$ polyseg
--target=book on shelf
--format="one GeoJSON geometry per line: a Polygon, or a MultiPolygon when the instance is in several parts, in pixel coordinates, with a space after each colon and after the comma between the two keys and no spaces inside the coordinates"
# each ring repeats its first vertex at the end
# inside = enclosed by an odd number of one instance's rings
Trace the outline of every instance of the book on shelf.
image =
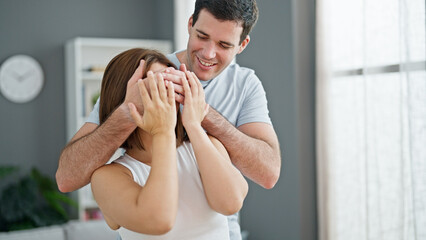
{"type": "Polygon", "coordinates": [[[105,66],[93,65],[91,66],[89,66],[85,68],[83,68],[83,72],[98,72],[102,73],[104,72],[106,68],[105,66]]]}

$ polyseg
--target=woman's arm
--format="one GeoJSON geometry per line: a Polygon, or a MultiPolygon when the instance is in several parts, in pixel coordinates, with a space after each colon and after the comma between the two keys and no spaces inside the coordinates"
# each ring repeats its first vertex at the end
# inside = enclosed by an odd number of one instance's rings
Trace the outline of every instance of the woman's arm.
{"type": "Polygon", "coordinates": [[[185,96],[182,116],[182,120],[194,150],[198,165],[206,197],[209,204],[212,209],[225,215],[230,215],[240,210],[248,190],[248,185],[246,181],[239,171],[233,166],[225,149],[221,143],[216,139],[207,135],[201,126],[201,122],[208,112],[208,106],[205,102],[203,88],[194,73],[186,71],[186,75],[187,79],[183,78],[182,80],[185,96]]]}
{"type": "Polygon", "coordinates": [[[176,123],[176,105],[174,99],[174,91],[171,85],[167,94],[161,75],[157,74],[158,86],[152,72],[148,72],[148,80],[151,92],[150,98],[144,83],[139,79],[138,84],[144,108],[144,115],[142,117],[131,102],[129,106],[131,115],[137,126],[152,137],[152,147],[148,151],[147,155],[152,154],[151,161],[151,168],[149,176],[143,188],[134,182],[132,176],[128,170],[117,164],[102,167],[92,175],[92,189],[94,196],[106,218],[109,225],[113,228],[124,227],[132,231],[149,234],[163,234],[169,231],[172,227],[176,218],[178,202],[178,180],[176,158],[176,137],[174,131],[176,123]]]}
{"type": "Polygon", "coordinates": [[[177,211],[178,195],[178,182],[176,162],[175,135],[173,131],[168,134],[164,134],[153,136],[152,161],[150,173],[144,188],[134,182],[132,175],[128,169],[121,165],[117,164],[107,165],[96,170],[92,176],[91,181],[92,190],[96,201],[103,213],[108,224],[112,229],[116,229],[121,226],[133,231],[141,233],[154,235],[167,233],[172,227],[175,221],[177,211]]]}
{"type": "Polygon", "coordinates": [[[238,212],[241,208],[248,191],[248,184],[240,172],[231,162],[226,150],[220,142],[215,138],[206,134],[204,130],[200,126],[187,129],[188,135],[191,141],[197,161],[206,197],[211,208],[220,213],[226,215],[230,215],[238,212]]]}

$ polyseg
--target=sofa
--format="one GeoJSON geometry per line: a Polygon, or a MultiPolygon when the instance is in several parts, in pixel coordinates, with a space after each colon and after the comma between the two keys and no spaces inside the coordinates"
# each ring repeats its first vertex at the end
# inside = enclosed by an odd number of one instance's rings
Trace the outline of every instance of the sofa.
{"type": "MultiPolygon", "coordinates": [[[[0,240],[91,240],[95,239],[110,240],[117,240],[119,235],[108,227],[104,220],[79,221],[75,220],[62,225],[58,225],[27,230],[15,231],[4,233],[0,233],[0,240]]],[[[247,231],[242,231],[242,239],[247,240],[249,235],[247,231]]]]}
{"type": "Polygon", "coordinates": [[[0,240],[91,240],[95,239],[110,240],[116,240],[118,236],[118,233],[110,229],[107,225],[104,220],[79,221],[75,220],[62,225],[57,225],[46,227],[42,227],[34,229],[25,230],[8,232],[4,233],[0,233],[0,240]]]}

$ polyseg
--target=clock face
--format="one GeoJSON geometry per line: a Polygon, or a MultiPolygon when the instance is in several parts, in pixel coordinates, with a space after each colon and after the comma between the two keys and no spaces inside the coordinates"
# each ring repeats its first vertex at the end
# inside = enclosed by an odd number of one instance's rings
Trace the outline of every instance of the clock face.
{"type": "Polygon", "coordinates": [[[39,63],[33,58],[29,56],[25,55],[16,55],[11,57],[4,61],[0,68],[0,91],[3,96],[9,100],[13,102],[20,103],[24,103],[32,100],[39,94],[42,89],[44,81],[43,71],[39,63]]]}

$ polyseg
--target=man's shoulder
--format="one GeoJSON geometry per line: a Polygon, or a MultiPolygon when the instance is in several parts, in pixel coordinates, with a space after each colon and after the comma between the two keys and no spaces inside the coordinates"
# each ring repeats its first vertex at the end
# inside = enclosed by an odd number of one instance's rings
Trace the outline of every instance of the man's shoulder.
{"type": "Polygon", "coordinates": [[[175,64],[178,69],[180,65],[180,63],[178,59],[176,54],[179,52],[172,52],[174,53],[167,54],[166,57],[174,64],[175,64]]]}
{"type": "Polygon", "coordinates": [[[248,75],[255,74],[255,71],[253,69],[246,67],[241,66],[237,63],[232,63],[224,70],[234,74],[243,75],[248,75]]]}
{"type": "Polygon", "coordinates": [[[235,83],[238,82],[240,83],[255,82],[259,81],[259,79],[256,75],[254,70],[250,68],[246,67],[243,67],[236,63],[232,63],[217,77],[223,81],[231,81],[235,83]]]}

